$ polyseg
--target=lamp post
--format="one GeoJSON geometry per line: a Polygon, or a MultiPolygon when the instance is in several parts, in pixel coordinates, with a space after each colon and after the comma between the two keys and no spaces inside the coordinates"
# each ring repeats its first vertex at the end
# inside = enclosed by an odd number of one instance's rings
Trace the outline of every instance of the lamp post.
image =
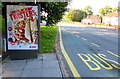
{"type": "Polygon", "coordinates": [[[35,4],[36,4],[36,0],[35,0],[35,4]]]}

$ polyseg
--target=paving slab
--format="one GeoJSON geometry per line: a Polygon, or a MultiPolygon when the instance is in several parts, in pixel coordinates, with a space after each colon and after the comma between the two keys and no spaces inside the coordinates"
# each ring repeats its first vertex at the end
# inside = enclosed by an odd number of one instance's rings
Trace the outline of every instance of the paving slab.
{"type": "Polygon", "coordinates": [[[43,61],[42,68],[45,69],[53,69],[56,68],[54,69],[59,68],[59,64],[57,60],[52,60],[54,61],[43,61]]]}
{"type": "Polygon", "coordinates": [[[50,69],[42,69],[42,73],[41,77],[62,77],[60,70],[61,69],[56,68],[52,69],[54,68],[50,69]]]}
{"type": "Polygon", "coordinates": [[[29,69],[41,69],[42,65],[42,61],[28,61],[25,66],[24,70],[29,69]]]}
{"type": "Polygon", "coordinates": [[[48,61],[53,60],[57,60],[56,55],[55,54],[47,53],[48,54],[43,54],[43,60],[48,61]]]}
{"type": "Polygon", "coordinates": [[[2,69],[5,70],[3,69],[8,70],[17,70],[24,69],[26,62],[27,61],[16,61],[18,60],[9,62],[3,64],[2,69]]]}
{"type": "Polygon", "coordinates": [[[3,77],[20,77],[21,75],[23,70],[12,70],[10,71],[4,70],[2,76],[3,77]]]}
{"type": "Polygon", "coordinates": [[[3,70],[2,77],[62,77],[61,72],[58,61],[56,57],[56,54],[54,53],[46,53],[44,54],[38,54],[38,58],[36,59],[19,60],[10,60],[9,58],[4,62],[2,66],[3,70]]]}
{"type": "Polygon", "coordinates": [[[38,60],[42,60],[43,58],[43,54],[38,54],[37,59],[38,60]]]}
{"type": "Polygon", "coordinates": [[[21,76],[22,77],[41,77],[41,72],[42,74],[41,69],[26,69],[24,70],[23,71],[23,72],[21,76]]]}

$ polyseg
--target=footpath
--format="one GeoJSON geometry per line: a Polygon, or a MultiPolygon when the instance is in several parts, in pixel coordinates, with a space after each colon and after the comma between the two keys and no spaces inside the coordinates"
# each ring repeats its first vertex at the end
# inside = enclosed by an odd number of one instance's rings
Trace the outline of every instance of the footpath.
{"type": "Polygon", "coordinates": [[[71,24],[81,26],[94,28],[103,29],[116,32],[120,31],[120,29],[117,29],[117,28],[113,26],[108,26],[100,25],[96,25],[92,24],[94,25],[89,25],[83,24],[79,22],[62,22],[58,24],[62,24],[63,26],[63,24],[67,25],[71,24]]]}
{"type": "Polygon", "coordinates": [[[117,33],[120,32],[120,29],[116,29],[116,28],[112,26],[108,26],[98,25],[83,25],[87,27],[102,29],[105,30],[113,31],[117,33]]]}
{"type": "MultiPolygon", "coordinates": [[[[61,78],[62,76],[62,75],[58,61],[56,55],[56,53],[47,53],[43,54],[38,54],[38,58],[36,59],[19,60],[10,60],[9,56],[4,62],[2,66],[2,75],[3,79],[4,79],[4,77],[36,77],[34,78],[39,77],[37,78],[44,77],[52,77],[56,78],[54,77],[61,78]]],[[[23,78],[19,78],[21,79],[23,78]]]]}

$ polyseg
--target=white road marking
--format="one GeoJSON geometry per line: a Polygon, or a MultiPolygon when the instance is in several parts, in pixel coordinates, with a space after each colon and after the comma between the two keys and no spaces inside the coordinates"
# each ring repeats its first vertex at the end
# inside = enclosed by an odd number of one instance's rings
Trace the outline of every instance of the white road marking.
{"type": "Polygon", "coordinates": [[[91,43],[91,44],[96,46],[99,47],[100,47],[100,46],[94,43],[91,43]]]}
{"type": "Polygon", "coordinates": [[[80,37],[78,35],[75,36],[80,37]]]}
{"type": "Polygon", "coordinates": [[[82,38],[80,39],[85,40],[86,40],[88,39],[82,38]]]}

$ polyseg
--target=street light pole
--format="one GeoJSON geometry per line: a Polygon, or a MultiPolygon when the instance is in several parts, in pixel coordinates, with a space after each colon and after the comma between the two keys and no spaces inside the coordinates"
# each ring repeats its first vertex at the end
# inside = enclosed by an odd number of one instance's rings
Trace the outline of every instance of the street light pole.
{"type": "Polygon", "coordinates": [[[36,4],[36,0],[35,0],[35,4],[36,4]]]}

